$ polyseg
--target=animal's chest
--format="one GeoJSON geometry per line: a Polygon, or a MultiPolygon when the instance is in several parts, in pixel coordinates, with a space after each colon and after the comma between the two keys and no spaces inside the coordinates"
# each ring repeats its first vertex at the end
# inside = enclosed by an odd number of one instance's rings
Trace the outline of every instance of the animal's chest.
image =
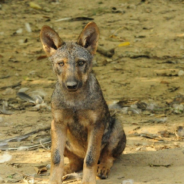
{"type": "Polygon", "coordinates": [[[67,127],[67,136],[71,141],[74,139],[79,140],[77,141],[82,142],[82,144],[87,141],[87,136],[89,127],[93,124],[96,123],[97,119],[97,115],[95,111],[91,110],[81,110],[79,111],[72,111],[65,113],[64,112],[64,117],[63,117],[67,127]]]}
{"type": "Polygon", "coordinates": [[[85,111],[78,113],[79,112],[72,113],[70,117],[66,118],[67,122],[66,121],[67,127],[67,138],[66,145],[67,149],[71,151],[80,157],[84,157],[85,153],[87,149],[87,145],[88,129],[90,125],[90,124],[94,123],[94,119],[89,114],[93,112],[86,111],[85,111]]]}
{"type": "Polygon", "coordinates": [[[78,140],[83,142],[87,141],[87,125],[91,124],[90,123],[90,120],[86,118],[83,116],[78,116],[76,113],[71,119],[71,121],[67,123],[67,134],[69,138],[72,137],[73,137],[78,140]]]}

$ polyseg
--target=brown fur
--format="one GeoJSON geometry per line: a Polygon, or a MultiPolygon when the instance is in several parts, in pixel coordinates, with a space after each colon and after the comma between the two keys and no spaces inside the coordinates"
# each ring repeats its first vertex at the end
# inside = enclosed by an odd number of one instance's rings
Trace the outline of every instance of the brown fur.
{"type": "Polygon", "coordinates": [[[45,51],[52,63],[54,72],[56,73],[58,80],[52,96],[52,108],[53,120],[51,124],[52,143],[51,152],[51,169],[50,184],[60,184],[62,183],[61,179],[63,175],[73,172],[77,172],[83,168],[83,175],[82,184],[96,184],[96,174],[103,179],[107,177],[115,159],[121,154],[125,147],[126,143],[126,137],[121,122],[114,117],[111,117],[98,82],[92,72],[92,60],[97,48],[99,34],[99,30],[97,26],[94,22],[90,22],[82,31],[76,43],[70,42],[65,43],[54,30],[47,26],[44,26],[41,31],[40,36],[43,47],[45,51]],[[64,166],[64,156],[69,157],[69,165],[64,166]]]}

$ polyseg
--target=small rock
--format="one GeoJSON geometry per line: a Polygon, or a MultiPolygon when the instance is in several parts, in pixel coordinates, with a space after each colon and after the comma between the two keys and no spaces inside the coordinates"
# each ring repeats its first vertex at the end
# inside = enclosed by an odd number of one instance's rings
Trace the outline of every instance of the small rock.
{"type": "Polygon", "coordinates": [[[127,180],[123,180],[122,184],[133,184],[134,182],[134,180],[133,179],[129,179],[127,180]]]}
{"type": "Polygon", "coordinates": [[[18,92],[25,92],[29,90],[29,88],[25,88],[27,87],[23,88],[20,88],[18,92]]]}
{"type": "Polygon", "coordinates": [[[170,137],[171,133],[166,130],[162,130],[164,131],[159,131],[158,134],[162,137],[168,137],[166,138],[170,137]]]}
{"type": "Polygon", "coordinates": [[[179,146],[179,143],[177,142],[172,143],[176,146],[179,146]]]}
{"type": "Polygon", "coordinates": [[[143,111],[143,114],[145,115],[149,115],[152,114],[148,111],[143,111]]]}
{"type": "Polygon", "coordinates": [[[148,105],[147,103],[147,108],[145,109],[150,110],[154,110],[156,106],[156,104],[154,103],[149,103],[148,105]]]}
{"type": "Polygon", "coordinates": [[[178,140],[183,139],[184,137],[184,127],[182,126],[177,126],[175,132],[175,134],[178,140]]]}
{"type": "Polygon", "coordinates": [[[128,107],[123,107],[121,110],[122,113],[124,114],[128,114],[128,107]]]}
{"type": "Polygon", "coordinates": [[[17,34],[22,34],[23,30],[22,28],[21,28],[17,30],[16,33],[17,34]]]}
{"type": "Polygon", "coordinates": [[[18,147],[17,151],[21,151],[28,150],[29,147],[25,146],[21,146],[19,147],[18,147]]]}
{"type": "Polygon", "coordinates": [[[169,106],[173,101],[173,99],[167,99],[166,102],[169,106]]]}
{"type": "Polygon", "coordinates": [[[166,117],[162,117],[164,118],[156,118],[153,120],[157,123],[165,123],[166,122],[168,118],[166,117]]]}
{"type": "Polygon", "coordinates": [[[173,104],[174,111],[174,113],[179,114],[180,114],[184,111],[184,107],[183,104],[173,104]]]}
{"type": "Polygon", "coordinates": [[[0,117],[0,123],[2,123],[4,119],[2,118],[4,117],[0,117]]]}
{"type": "Polygon", "coordinates": [[[132,104],[130,107],[130,111],[131,111],[135,114],[139,114],[143,111],[140,109],[138,109],[136,104],[132,104]]]}
{"type": "Polygon", "coordinates": [[[184,75],[184,71],[182,70],[181,69],[178,73],[178,76],[183,76],[184,75]]]}
{"type": "Polygon", "coordinates": [[[31,27],[29,23],[25,23],[25,27],[27,31],[27,32],[31,33],[32,31],[31,27]]]}
{"type": "Polygon", "coordinates": [[[117,103],[120,101],[115,101],[117,100],[113,101],[108,101],[107,103],[110,110],[114,110],[121,109],[121,106],[117,103]]]}
{"type": "Polygon", "coordinates": [[[130,107],[133,109],[137,109],[137,105],[136,104],[132,104],[130,107]]]}
{"type": "Polygon", "coordinates": [[[32,70],[34,71],[30,71],[28,74],[28,75],[32,75],[32,76],[36,74],[36,71],[32,70]]]}
{"type": "Polygon", "coordinates": [[[147,106],[147,104],[143,102],[138,102],[137,104],[137,108],[138,108],[142,110],[146,110],[147,106]]]}
{"type": "Polygon", "coordinates": [[[140,109],[131,109],[131,111],[135,114],[141,114],[142,110],[140,109]]]}
{"type": "Polygon", "coordinates": [[[0,163],[2,163],[10,161],[12,159],[12,155],[11,155],[7,152],[5,153],[4,154],[0,156],[0,163]]]}
{"type": "Polygon", "coordinates": [[[6,89],[3,93],[3,95],[11,95],[15,93],[15,91],[11,88],[6,88],[6,89]]]}
{"type": "Polygon", "coordinates": [[[51,167],[51,165],[49,164],[45,166],[48,168],[46,169],[50,169],[51,167]]]}
{"type": "Polygon", "coordinates": [[[18,42],[19,44],[23,44],[24,42],[24,40],[23,39],[19,39],[18,42]]]}
{"type": "Polygon", "coordinates": [[[136,150],[136,151],[140,151],[141,149],[141,147],[137,147],[136,150]]]}
{"type": "Polygon", "coordinates": [[[146,147],[146,150],[149,151],[156,151],[156,149],[152,147],[146,147]]]}
{"type": "Polygon", "coordinates": [[[132,115],[132,111],[128,111],[128,115],[132,115]]]}

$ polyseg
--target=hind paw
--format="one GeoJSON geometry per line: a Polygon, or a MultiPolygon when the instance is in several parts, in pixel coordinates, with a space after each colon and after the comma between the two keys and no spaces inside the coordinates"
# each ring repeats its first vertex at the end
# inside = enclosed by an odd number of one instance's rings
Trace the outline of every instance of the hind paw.
{"type": "Polygon", "coordinates": [[[109,168],[104,164],[99,164],[97,167],[97,176],[101,178],[102,179],[106,179],[108,176],[110,169],[111,168],[109,168]]]}

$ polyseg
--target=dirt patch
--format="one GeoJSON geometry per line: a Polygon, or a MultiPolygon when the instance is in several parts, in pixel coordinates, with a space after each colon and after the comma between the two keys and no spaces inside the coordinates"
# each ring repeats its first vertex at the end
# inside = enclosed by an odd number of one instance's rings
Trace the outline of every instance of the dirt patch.
{"type": "Polygon", "coordinates": [[[35,0],[36,5],[30,5],[30,1],[26,0],[14,1],[8,0],[0,1],[0,15],[1,19],[0,42],[0,132],[0,140],[5,140],[0,142],[0,160],[5,159],[0,165],[0,183],[24,183],[28,182],[47,183],[49,175],[50,151],[50,132],[47,128],[51,123],[50,99],[55,83],[55,77],[52,71],[50,62],[45,57],[39,38],[39,31],[43,25],[49,25],[59,32],[63,40],[76,40],[84,25],[93,19],[99,27],[101,34],[99,42],[99,46],[107,51],[114,48],[115,52],[112,57],[106,57],[98,52],[94,59],[94,71],[101,85],[105,98],[108,102],[110,109],[121,117],[124,125],[128,141],[125,153],[115,163],[107,180],[97,180],[97,183],[126,183],[130,182],[138,184],[146,183],[151,184],[163,184],[184,183],[183,173],[184,169],[183,150],[184,150],[183,133],[176,127],[184,125],[184,87],[183,83],[184,75],[184,19],[183,15],[184,7],[184,2],[179,0],[137,1],[118,0],[110,1],[96,1],[85,2],[80,0],[76,1],[68,0],[48,1],[35,0]],[[26,101],[17,96],[17,92],[24,92],[32,98],[26,101]],[[38,130],[27,137],[23,137],[34,130],[38,130]],[[38,100],[34,104],[31,100],[38,100]],[[9,138],[16,138],[10,142],[9,138]]]}

